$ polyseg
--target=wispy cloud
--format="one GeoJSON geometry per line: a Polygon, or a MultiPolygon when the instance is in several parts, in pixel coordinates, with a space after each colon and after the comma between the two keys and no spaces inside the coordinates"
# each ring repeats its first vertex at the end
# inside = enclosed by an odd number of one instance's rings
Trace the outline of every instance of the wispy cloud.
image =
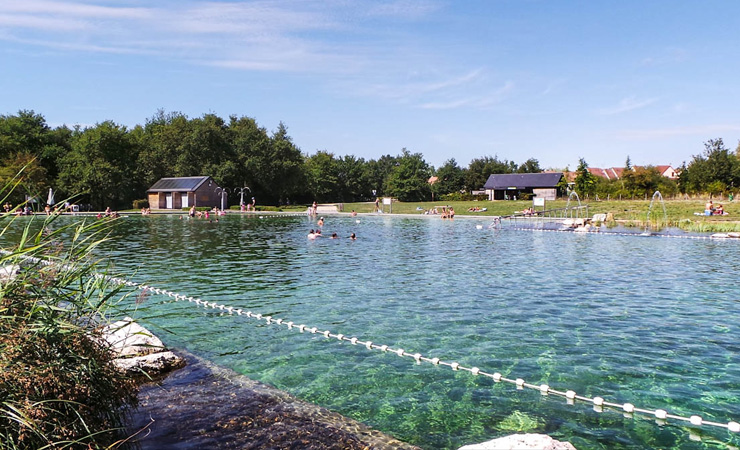
{"type": "Polygon", "coordinates": [[[617,137],[627,140],[661,139],[678,136],[691,135],[697,135],[704,136],[729,132],[735,132],[740,131],[740,125],[734,124],[706,124],[708,125],[685,127],[678,127],[636,130],[624,130],[617,133],[617,137]]]}
{"type": "Polygon", "coordinates": [[[449,101],[434,101],[420,104],[420,108],[425,109],[450,109],[465,108],[484,109],[500,103],[505,97],[509,93],[513,90],[515,86],[513,82],[508,81],[501,87],[493,91],[479,95],[448,100],[449,101]]]}
{"type": "Polygon", "coordinates": [[[621,100],[617,105],[598,110],[599,115],[613,115],[620,114],[639,109],[646,107],[654,103],[658,100],[657,98],[641,99],[637,99],[636,96],[631,96],[621,100]]]}
{"type": "Polygon", "coordinates": [[[424,0],[393,0],[395,1],[375,2],[371,2],[367,14],[371,16],[392,17],[397,17],[414,18],[423,17],[441,8],[440,2],[424,0]]]}
{"type": "Polygon", "coordinates": [[[668,48],[662,53],[643,58],[639,63],[643,66],[658,66],[668,64],[680,63],[686,61],[690,55],[685,49],[679,48],[668,48]]]}
{"type": "Polygon", "coordinates": [[[181,0],[164,0],[160,2],[120,1],[114,6],[106,0],[1,0],[0,5],[0,40],[61,52],[144,55],[187,64],[226,68],[236,70],[321,75],[317,79],[336,90],[343,87],[345,95],[381,97],[426,109],[483,108],[499,102],[514,84],[497,80],[489,81],[485,69],[453,64],[433,48],[415,39],[404,23],[415,24],[439,12],[445,6],[444,2],[421,0],[384,0],[359,4],[346,0],[267,0],[246,2],[181,0]],[[390,29],[375,26],[378,20],[392,20],[395,26],[390,29]],[[438,69],[440,67],[456,67],[458,74],[438,69]],[[490,85],[499,86],[504,86],[491,91],[490,85]]]}

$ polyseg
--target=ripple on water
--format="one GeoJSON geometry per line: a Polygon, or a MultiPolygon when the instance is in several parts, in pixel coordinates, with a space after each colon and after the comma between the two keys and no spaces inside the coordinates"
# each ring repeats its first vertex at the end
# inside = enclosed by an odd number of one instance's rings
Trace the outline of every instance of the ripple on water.
{"type": "MultiPolygon", "coordinates": [[[[495,372],[651,409],[662,408],[685,414],[698,414],[724,421],[740,418],[740,354],[735,334],[740,308],[735,270],[740,264],[740,247],[733,242],[604,235],[475,229],[476,222],[367,217],[358,224],[351,218],[327,217],[323,233],[337,232],[343,239],[306,239],[307,230],[317,225],[304,217],[259,219],[234,215],[215,223],[166,217],[131,217],[120,222],[106,251],[113,258],[117,272],[134,273],[133,280],[297,322],[495,372]],[[345,238],[355,231],[358,241],[345,238]]],[[[737,436],[704,428],[705,443],[690,440],[686,428],[656,426],[649,420],[624,418],[619,412],[594,413],[587,405],[568,405],[559,399],[431,365],[416,365],[412,360],[274,326],[197,308],[186,302],[162,302],[163,298],[150,296],[137,311],[169,343],[367,423],[424,448],[449,448],[502,435],[517,417],[556,438],[572,441],[578,448],[704,448],[711,439],[739,445],[737,436]]]]}

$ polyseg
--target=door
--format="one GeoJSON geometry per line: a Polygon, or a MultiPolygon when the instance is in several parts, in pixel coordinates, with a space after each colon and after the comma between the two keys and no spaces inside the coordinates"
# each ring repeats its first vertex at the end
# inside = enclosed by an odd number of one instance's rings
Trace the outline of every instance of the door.
{"type": "Polygon", "coordinates": [[[186,208],[189,207],[188,198],[188,193],[182,193],[181,196],[181,204],[182,208],[186,208]]]}
{"type": "Polygon", "coordinates": [[[166,193],[165,196],[166,209],[172,209],[172,194],[170,193],[166,193]]]}

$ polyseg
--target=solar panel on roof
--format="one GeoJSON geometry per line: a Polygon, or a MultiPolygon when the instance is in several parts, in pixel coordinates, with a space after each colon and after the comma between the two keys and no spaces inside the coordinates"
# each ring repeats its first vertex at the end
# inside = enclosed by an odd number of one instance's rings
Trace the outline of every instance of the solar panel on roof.
{"type": "Polygon", "coordinates": [[[183,177],[163,178],[159,180],[153,185],[152,185],[148,191],[194,191],[204,182],[210,178],[206,176],[200,176],[198,177],[183,177]]]}

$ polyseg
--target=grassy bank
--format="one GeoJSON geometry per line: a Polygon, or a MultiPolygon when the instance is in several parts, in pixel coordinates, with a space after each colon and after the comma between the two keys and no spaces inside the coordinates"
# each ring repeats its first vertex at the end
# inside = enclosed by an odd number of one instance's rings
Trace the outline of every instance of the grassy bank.
{"type": "MultiPolygon", "coordinates": [[[[722,202],[728,215],[722,216],[698,216],[693,214],[704,210],[705,200],[666,200],[662,203],[657,199],[653,204],[651,215],[651,222],[659,221],[658,226],[678,227],[687,231],[710,232],[721,232],[740,231],[740,202],[722,202]],[[665,216],[663,211],[665,205],[665,216]]],[[[392,214],[422,214],[426,210],[443,205],[453,207],[457,215],[486,216],[506,216],[533,206],[531,201],[455,201],[453,202],[394,202],[392,206],[392,214]],[[468,210],[475,207],[488,209],[482,212],[469,212],[468,210]]],[[[650,205],[650,200],[613,200],[611,201],[582,201],[582,205],[588,205],[590,215],[602,213],[606,214],[611,213],[620,224],[640,227],[645,226],[650,205]]],[[[374,211],[374,202],[344,204],[344,212],[355,211],[359,213],[369,213],[374,211]]],[[[567,204],[566,200],[547,201],[547,209],[564,208],[567,204]]],[[[383,205],[383,212],[390,213],[389,205],[383,205]]]]}

